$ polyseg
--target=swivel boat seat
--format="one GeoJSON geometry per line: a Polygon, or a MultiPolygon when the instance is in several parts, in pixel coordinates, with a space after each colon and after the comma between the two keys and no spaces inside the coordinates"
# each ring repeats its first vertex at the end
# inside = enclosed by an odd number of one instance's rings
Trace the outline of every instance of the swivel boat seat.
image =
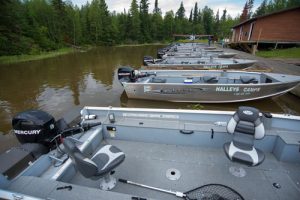
{"type": "Polygon", "coordinates": [[[105,190],[110,190],[114,188],[116,184],[116,179],[112,175],[113,168],[114,169],[123,162],[125,158],[125,154],[121,150],[114,146],[110,145],[105,145],[96,152],[95,155],[89,158],[82,153],[77,147],[71,139],[65,138],[63,143],[65,151],[70,157],[76,168],[84,177],[96,180],[100,179],[100,189],[105,190]]]}
{"type": "Polygon", "coordinates": [[[249,166],[255,166],[261,164],[264,160],[265,157],[262,151],[254,147],[254,139],[261,139],[265,136],[265,131],[264,126],[261,120],[262,114],[258,109],[251,107],[246,107],[242,106],[238,108],[238,109],[230,120],[227,125],[227,129],[228,133],[233,134],[233,138],[231,142],[225,143],[224,146],[225,153],[230,160],[238,162],[245,164],[249,166]]]}

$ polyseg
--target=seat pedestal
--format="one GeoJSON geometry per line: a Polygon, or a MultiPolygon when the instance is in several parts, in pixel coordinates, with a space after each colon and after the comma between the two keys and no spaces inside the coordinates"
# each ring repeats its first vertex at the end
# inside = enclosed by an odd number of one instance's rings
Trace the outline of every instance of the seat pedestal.
{"type": "Polygon", "coordinates": [[[103,190],[111,190],[115,187],[117,182],[115,177],[114,177],[109,173],[107,174],[99,180],[100,182],[100,189],[103,190]]]}

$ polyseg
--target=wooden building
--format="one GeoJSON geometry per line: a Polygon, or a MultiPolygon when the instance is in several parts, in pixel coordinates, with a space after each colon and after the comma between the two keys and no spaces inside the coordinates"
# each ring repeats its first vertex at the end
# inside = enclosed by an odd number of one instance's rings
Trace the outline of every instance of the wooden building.
{"type": "Polygon", "coordinates": [[[300,7],[295,8],[287,9],[257,17],[247,20],[233,27],[233,32],[231,42],[232,45],[240,45],[244,46],[248,45],[248,47],[254,44],[263,43],[271,43],[275,44],[275,49],[278,44],[300,44],[300,7]]]}

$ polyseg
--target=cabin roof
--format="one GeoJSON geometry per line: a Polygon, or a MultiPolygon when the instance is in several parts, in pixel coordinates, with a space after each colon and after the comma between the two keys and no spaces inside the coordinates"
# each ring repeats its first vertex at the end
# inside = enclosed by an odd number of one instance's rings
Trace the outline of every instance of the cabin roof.
{"type": "Polygon", "coordinates": [[[266,18],[264,17],[269,17],[269,16],[278,14],[291,11],[298,9],[300,9],[300,6],[295,7],[286,9],[285,9],[278,11],[266,14],[261,16],[255,17],[252,18],[242,22],[232,27],[232,28],[236,28],[247,23],[248,23],[258,20],[256,19],[266,18]]]}

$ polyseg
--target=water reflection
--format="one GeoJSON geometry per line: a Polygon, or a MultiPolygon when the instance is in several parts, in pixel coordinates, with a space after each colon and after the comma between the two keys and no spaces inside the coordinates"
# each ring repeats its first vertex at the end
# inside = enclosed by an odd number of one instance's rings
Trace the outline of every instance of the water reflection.
{"type": "MultiPolygon", "coordinates": [[[[156,108],[180,108],[184,109],[194,107],[189,103],[174,103],[128,99],[116,76],[116,70],[118,66],[125,65],[130,65],[139,68],[142,64],[142,59],[144,55],[150,55],[155,56],[158,46],[134,46],[130,47],[104,47],[81,53],[77,52],[59,57],[38,61],[21,63],[17,64],[0,66],[0,132],[7,133],[11,128],[11,118],[18,112],[28,109],[41,109],[52,114],[56,119],[76,106],[114,106],[133,107],[156,108]]],[[[300,99],[290,94],[287,94],[276,98],[243,103],[227,104],[201,104],[202,109],[217,110],[235,110],[238,106],[243,105],[254,106],[265,111],[281,113],[300,114],[300,106],[295,103],[300,99]]]]}
{"type": "Polygon", "coordinates": [[[132,65],[138,68],[142,63],[142,59],[144,55],[155,55],[158,46],[144,46],[142,47],[136,46],[134,47],[104,47],[81,53],[77,52],[70,54],[44,60],[14,64],[0,66],[0,132],[8,132],[10,129],[10,123],[13,116],[18,112],[28,109],[42,109],[56,117],[59,117],[74,106],[82,106],[86,105],[97,106],[120,106],[120,96],[123,89],[114,75],[115,69],[121,65],[132,65]]]}

